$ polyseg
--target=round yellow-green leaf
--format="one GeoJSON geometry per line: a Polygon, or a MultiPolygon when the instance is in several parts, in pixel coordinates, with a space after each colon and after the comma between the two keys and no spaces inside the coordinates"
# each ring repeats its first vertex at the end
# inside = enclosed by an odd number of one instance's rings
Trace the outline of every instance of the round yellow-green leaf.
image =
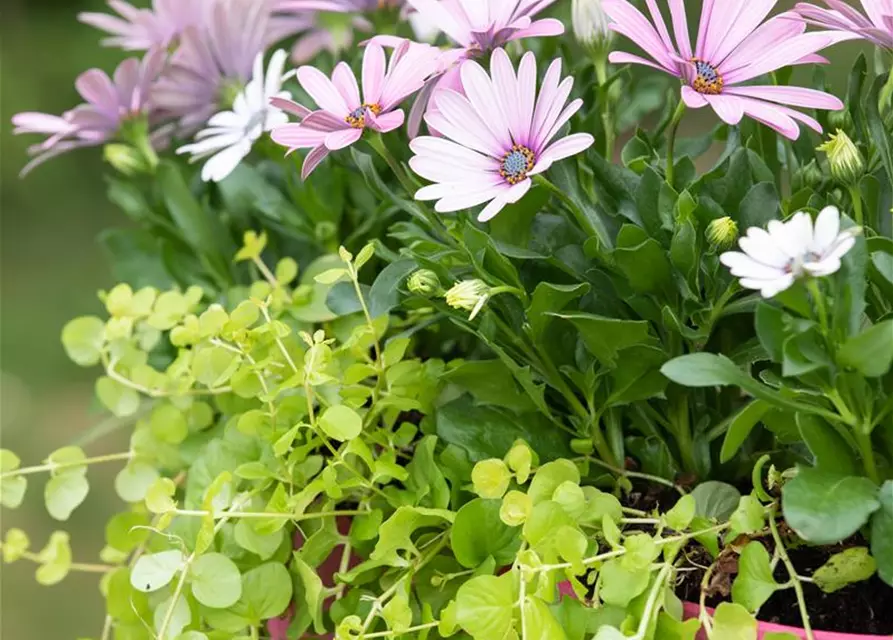
{"type": "Polygon", "coordinates": [[[105,339],[105,324],[100,318],[93,316],[83,316],[70,321],[64,328],[62,334],[62,343],[68,357],[77,364],[81,366],[92,366],[99,363],[105,339]]]}
{"type": "Polygon", "coordinates": [[[140,502],[145,499],[147,491],[159,477],[158,471],[149,464],[138,461],[132,461],[118,473],[115,479],[115,488],[119,497],[126,502],[140,502]]]}
{"type": "Polygon", "coordinates": [[[532,501],[528,495],[522,492],[513,490],[508,492],[503,498],[502,504],[499,512],[500,518],[506,525],[514,527],[522,525],[527,519],[533,507],[532,501]]]}
{"type": "Polygon", "coordinates": [[[235,564],[227,557],[219,553],[208,553],[197,558],[191,567],[190,573],[192,593],[200,603],[211,608],[222,609],[228,608],[238,601],[242,593],[242,584],[240,572],[235,564]]]}
{"type": "Polygon", "coordinates": [[[492,458],[478,462],[474,467],[471,476],[475,492],[482,498],[489,499],[497,499],[502,498],[509,486],[512,476],[511,472],[503,460],[492,458]]]}
{"type": "Polygon", "coordinates": [[[362,419],[356,411],[344,405],[334,405],[326,409],[319,419],[319,426],[325,434],[334,439],[340,441],[345,441],[358,437],[362,431],[362,419]]]}
{"type": "Polygon", "coordinates": [[[165,587],[184,566],[185,560],[182,552],[178,550],[169,550],[140,556],[132,569],[130,581],[134,589],[143,592],[152,592],[165,587]]]}
{"type": "Polygon", "coordinates": [[[39,584],[46,586],[56,584],[66,577],[72,564],[72,557],[69,534],[62,531],[56,531],[51,536],[46,546],[39,554],[40,567],[36,570],[36,579],[39,584]]]}
{"type": "Polygon", "coordinates": [[[170,444],[178,444],[184,441],[188,435],[189,429],[185,415],[181,411],[171,404],[162,404],[153,409],[150,419],[150,426],[153,434],[157,439],[170,444]]]}
{"type": "Polygon", "coordinates": [[[4,562],[9,563],[16,561],[28,550],[30,543],[27,535],[23,530],[16,528],[12,528],[7,531],[5,539],[3,543],[2,552],[4,562]]]}
{"type": "Polygon", "coordinates": [[[83,502],[89,491],[89,484],[85,476],[76,473],[59,475],[52,478],[47,482],[44,494],[47,511],[56,520],[64,521],[68,519],[73,511],[83,502]]]}
{"type": "Polygon", "coordinates": [[[127,417],[135,414],[139,407],[140,399],[137,391],[120,383],[106,376],[98,377],[95,387],[96,394],[102,404],[117,417],[127,417]]]}

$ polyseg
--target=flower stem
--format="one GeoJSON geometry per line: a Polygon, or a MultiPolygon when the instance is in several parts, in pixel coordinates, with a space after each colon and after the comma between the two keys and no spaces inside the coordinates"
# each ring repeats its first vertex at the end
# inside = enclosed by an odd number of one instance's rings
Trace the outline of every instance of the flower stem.
{"type": "Polygon", "coordinates": [[[397,160],[387,148],[380,134],[376,133],[367,137],[368,143],[388,165],[409,196],[412,197],[416,189],[397,160]]]}
{"type": "Polygon", "coordinates": [[[597,80],[597,84],[601,93],[600,100],[602,110],[601,117],[605,136],[604,151],[605,157],[609,162],[613,159],[616,138],[613,111],[613,104],[607,92],[607,61],[606,56],[602,51],[593,57],[593,62],[596,73],[597,80]]]}
{"type": "Polygon", "coordinates": [[[881,485],[881,478],[878,470],[870,434],[865,431],[860,425],[854,431],[857,444],[861,454],[865,471],[868,477],[877,485],[881,485]]]}
{"type": "Polygon", "coordinates": [[[585,214],[570,196],[553,184],[541,174],[534,176],[534,183],[545,188],[558,197],[567,207],[571,212],[579,225],[588,236],[593,236],[603,238],[603,234],[600,233],[593,223],[585,214]]]}
{"type": "Polygon", "coordinates": [[[861,194],[857,185],[850,185],[848,189],[852,202],[854,210],[856,223],[860,226],[864,225],[863,203],[861,194]]]}
{"type": "Polygon", "coordinates": [[[784,546],[784,543],[779,534],[776,522],[776,516],[774,507],[769,514],[768,520],[772,535],[776,545],[776,552],[784,565],[791,579],[792,585],[796,595],[804,630],[806,634],[806,640],[814,640],[814,635],[811,626],[802,585],[798,578],[796,570],[791,561],[784,546]]]}
{"type": "Polygon", "coordinates": [[[827,311],[823,294],[817,280],[813,278],[808,281],[808,287],[814,302],[819,321],[824,335],[827,336],[829,332],[829,325],[827,311]]]}
{"type": "Polygon", "coordinates": [[[686,104],[680,99],[669,126],[669,131],[667,141],[666,168],[666,181],[669,186],[674,188],[675,152],[675,143],[679,125],[686,111],[686,104]]]}

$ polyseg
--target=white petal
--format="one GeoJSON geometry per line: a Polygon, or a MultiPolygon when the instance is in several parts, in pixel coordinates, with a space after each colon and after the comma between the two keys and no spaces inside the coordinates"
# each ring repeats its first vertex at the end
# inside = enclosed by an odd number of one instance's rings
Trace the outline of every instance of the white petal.
{"type": "Polygon", "coordinates": [[[732,274],[742,278],[771,279],[781,277],[787,273],[785,269],[770,266],[755,260],[749,255],[738,252],[725,252],[720,257],[722,264],[730,268],[732,274]]]}
{"type": "Polygon", "coordinates": [[[207,181],[220,182],[228,176],[250,152],[251,148],[250,142],[242,142],[223,150],[209,159],[204,166],[202,170],[202,180],[207,181]]]}
{"type": "Polygon", "coordinates": [[[739,244],[742,250],[756,260],[764,264],[777,267],[781,267],[789,263],[790,258],[782,251],[778,247],[770,234],[764,230],[759,228],[750,228],[746,235],[739,240],[739,244]]]}
{"type": "Polygon", "coordinates": [[[812,230],[812,222],[808,213],[800,212],[795,214],[791,220],[785,223],[773,219],[768,225],[768,231],[776,245],[787,255],[792,258],[802,257],[807,252],[813,237],[812,230]]]}
{"type": "Polygon", "coordinates": [[[832,205],[823,209],[819,214],[815,222],[813,240],[811,247],[812,251],[823,255],[834,243],[840,231],[840,214],[838,209],[832,205]]]}

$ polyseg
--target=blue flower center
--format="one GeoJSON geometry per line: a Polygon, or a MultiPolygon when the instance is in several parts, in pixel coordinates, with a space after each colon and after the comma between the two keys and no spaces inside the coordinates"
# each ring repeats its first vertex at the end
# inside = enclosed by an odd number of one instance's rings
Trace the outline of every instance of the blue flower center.
{"type": "Polygon", "coordinates": [[[366,121],[365,121],[367,109],[377,116],[381,113],[382,109],[379,104],[372,104],[364,103],[349,113],[345,118],[345,120],[351,127],[361,129],[365,127],[366,121]]]}
{"type": "Polygon", "coordinates": [[[717,95],[722,93],[724,86],[724,80],[715,67],[705,61],[693,57],[692,61],[695,67],[696,76],[692,84],[693,88],[698,92],[702,94],[717,95]]]}
{"type": "Polygon", "coordinates": [[[503,157],[500,170],[500,174],[505,178],[508,183],[513,185],[523,181],[527,178],[528,174],[533,168],[535,163],[534,152],[525,146],[516,144],[503,157]]]}

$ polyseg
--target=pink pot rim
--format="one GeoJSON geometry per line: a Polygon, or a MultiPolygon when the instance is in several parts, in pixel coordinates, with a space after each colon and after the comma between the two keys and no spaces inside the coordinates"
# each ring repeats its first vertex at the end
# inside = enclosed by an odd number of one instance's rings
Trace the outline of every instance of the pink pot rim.
{"type": "MultiPolygon", "coordinates": [[[[859,634],[814,630],[813,633],[815,640],[893,640],[893,635],[885,635],[859,634]]],[[[806,638],[806,633],[802,628],[798,628],[760,621],[758,629],[758,638],[763,638],[764,634],[771,632],[785,632],[790,633],[800,638],[806,638]]],[[[699,604],[684,602],[684,619],[698,618],[700,611],[699,604]]],[[[713,609],[707,608],[708,612],[713,613],[713,609]]]]}

